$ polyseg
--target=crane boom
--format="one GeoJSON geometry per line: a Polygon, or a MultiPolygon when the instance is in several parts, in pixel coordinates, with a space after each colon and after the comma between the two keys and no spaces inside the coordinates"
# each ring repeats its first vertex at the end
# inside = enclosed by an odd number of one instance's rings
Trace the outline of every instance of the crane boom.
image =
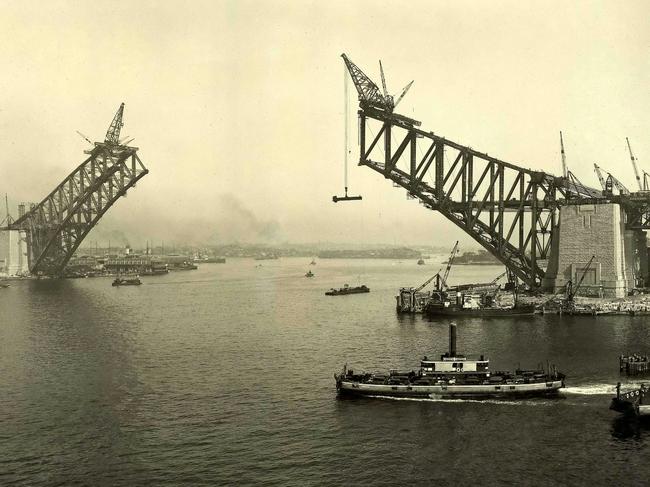
{"type": "Polygon", "coordinates": [[[631,160],[634,170],[636,179],[640,190],[644,191],[644,187],[641,181],[636,161],[636,159],[632,151],[630,143],[628,138],[626,136],[626,140],[631,160]]]}
{"type": "Polygon", "coordinates": [[[428,279],[421,285],[414,289],[413,292],[418,292],[422,290],[424,288],[430,283],[437,277],[440,275],[440,271],[437,272],[437,273],[428,279]]]}
{"type": "Polygon", "coordinates": [[[565,150],[564,149],[562,132],[560,131],[561,152],[562,168],[563,172],[563,176],[566,178],[568,175],[568,170],[566,162],[565,150]]]}
{"type": "Polygon", "coordinates": [[[441,287],[445,287],[447,286],[446,282],[452,266],[453,262],[458,250],[458,246],[459,242],[457,240],[453,248],[449,259],[441,282],[441,287]]]}
{"type": "Polygon", "coordinates": [[[359,100],[370,106],[374,106],[384,110],[390,111],[390,109],[388,101],[380,91],[378,86],[357,66],[344,54],[340,55],[343,59],[349,72],[359,96],[359,100]]]}
{"type": "Polygon", "coordinates": [[[606,190],[606,182],[604,177],[603,176],[601,169],[598,165],[594,163],[594,169],[597,175],[599,181],[603,190],[606,190]]]}
{"type": "Polygon", "coordinates": [[[115,145],[119,145],[120,143],[119,138],[121,129],[123,125],[123,120],[124,103],[121,104],[110,125],[107,131],[105,139],[105,143],[115,145]]]}
{"type": "Polygon", "coordinates": [[[592,263],[595,258],[593,254],[587,265],[583,271],[582,275],[575,287],[571,286],[571,281],[569,281],[567,292],[567,297],[568,301],[572,302],[574,297],[577,293],[592,263]]]}

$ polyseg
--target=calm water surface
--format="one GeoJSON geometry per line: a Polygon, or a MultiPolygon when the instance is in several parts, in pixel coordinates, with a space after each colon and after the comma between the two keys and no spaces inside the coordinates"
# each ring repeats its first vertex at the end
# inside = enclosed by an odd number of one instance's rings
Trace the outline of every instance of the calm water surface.
{"type": "MultiPolygon", "coordinates": [[[[399,285],[417,285],[438,270],[439,264],[420,266],[411,261],[319,260],[313,280],[304,278],[310,258],[258,262],[248,259],[229,259],[226,265],[204,264],[198,270],[145,278],[141,287],[112,288],[110,278],[14,282],[0,294],[0,485],[466,485],[478,482],[483,485],[609,485],[622,479],[628,484],[644,484],[650,474],[649,457],[650,426],[620,421],[607,407],[618,377],[617,356],[626,351],[650,351],[650,326],[645,317],[539,317],[528,319],[457,320],[460,352],[488,355],[495,369],[531,367],[548,359],[568,375],[568,387],[562,398],[518,402],[363,399],[337,399],[333,376],[346,362],[354,369],[417,368],[420,357],[445,351],[449,319],[430,322],[418,317],[398,317],[394,311],[394,294],[399,285]],[[325,297],[324,290],[346,284],[366,283],[373,291],[364,295],[325,297]]],[[[489,281],[501,272],[500,267],[455,266],[451,282],[489,281]]]]}

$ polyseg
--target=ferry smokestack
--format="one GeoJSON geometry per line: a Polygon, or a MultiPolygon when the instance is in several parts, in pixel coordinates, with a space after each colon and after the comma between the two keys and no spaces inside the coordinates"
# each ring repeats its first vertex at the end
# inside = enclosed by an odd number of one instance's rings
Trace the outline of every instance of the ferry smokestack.
{"type": "Polygon", "coordinates": [[[450,324],[449,329],[449,354],[452,358],[456,356],[456,325],[454,324],[450,324]]]}

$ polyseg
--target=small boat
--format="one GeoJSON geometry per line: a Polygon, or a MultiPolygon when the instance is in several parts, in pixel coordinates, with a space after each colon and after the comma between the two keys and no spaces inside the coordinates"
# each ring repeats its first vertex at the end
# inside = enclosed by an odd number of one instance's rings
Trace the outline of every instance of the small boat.
{"type": "Polygon", "coordinates": [[[490,372],[489,367],[489,360],[482,355],[477,359],[470,359],[456,351],[456,324],[451,324],[449,332],[449,351],[441,355],[439,360],[430,360],[426,356],[420,362],[419,370],[404,371],[391,370],[387,373],[355,373],[344,366],[342,373],[334,375],[337,390],[340,395],[367,396],[379,396],[429,398],[490,397],[514,399],[535,396],[555,396],[565,385],[565,375],[558,372],[556,368],[548,366],[546,371],[542,368],[527,370],[518,369],[513,372],[490,372]]]}
{"type": "Polygon", "coordinates": [[[306,277],[310,278],[315,276],[315,274],[310,270],[305,274],[305,278],[306,277]]]}
{"type": "Polygon", "coordinates": [[[0,283],[0,288],[6,288],[10,287],[10,285],[5,283],[0,283]]]}
{"type": "Polygon", "coordinates": [[[131,279],[123,279],[118,277],[113,281],[112,286],[126,286],[141,285],[142,283],[138,277],[131,279]]]}
{"type": "Polygon", "coordinates": [[[315,265],[317,264],[315,260],[313,258],[312,261],[311,260],[310,265],[315,265]]]}
{"type": "Polygon", "coordinates": [[[351,287],[347,284],[345,284],[344,287],[337,289],[332,288],[331,290],[326,292],[325,295],[331,296],[335,296],[352,294],[367,293],[371,291],[367,286],[363,285],[355,287],[351,287]]]}
{"type": "Polygon", "coordinates": [[[417,262],[417,265],[425,265],[425,261],[423,259],[419,259],[417,262]]]}
{"type": "Polygon", "coordinates": [[[628,416],[650,416],[650,389],[643,384],[637,389],[625,392],[621,392],[621,383],[618,381],[616,388],[616,397],[612,398],[610,409],[628,416]]]}

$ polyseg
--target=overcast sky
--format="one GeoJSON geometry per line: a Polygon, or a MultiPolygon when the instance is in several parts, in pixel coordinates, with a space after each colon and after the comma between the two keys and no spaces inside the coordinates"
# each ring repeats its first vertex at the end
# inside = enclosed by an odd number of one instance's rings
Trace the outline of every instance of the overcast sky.
{"type": "Polygon", "coordinates": [[[137,246],[146,239],[171,241],[344,241],[446,245],[465,236],[442,216],[423,208],[370,169],[350,165],[350,190],[363,195],[363,202],[333,205],[330,196],[343,192],[343,65],[340,55],[343,51],[372,78],[379,82],[378,60],[382,59],[390,92],[396,92],[412,79],[416,82],[400,106],[400,112],[423,121],[423,128],[505,160],[560,174],[559,129],[564,132],[569,167],[583,182],[598,186],[592,165],[595,161],[634,188],[634,179],[624,139],[628,135],[642,167],[650,172],[650,5],[647,1],[575,2],[492,1],[488,2],[369,2],[125,1],[0,2],[0,145],[0,190],[14,201],[40,201],[83,160],[87,144],[75,131],[101,141],[120,102],[126,102],[123,135],[132,136],[149,174],[108,212],[88,240],[125,239],[137,246]]]}

